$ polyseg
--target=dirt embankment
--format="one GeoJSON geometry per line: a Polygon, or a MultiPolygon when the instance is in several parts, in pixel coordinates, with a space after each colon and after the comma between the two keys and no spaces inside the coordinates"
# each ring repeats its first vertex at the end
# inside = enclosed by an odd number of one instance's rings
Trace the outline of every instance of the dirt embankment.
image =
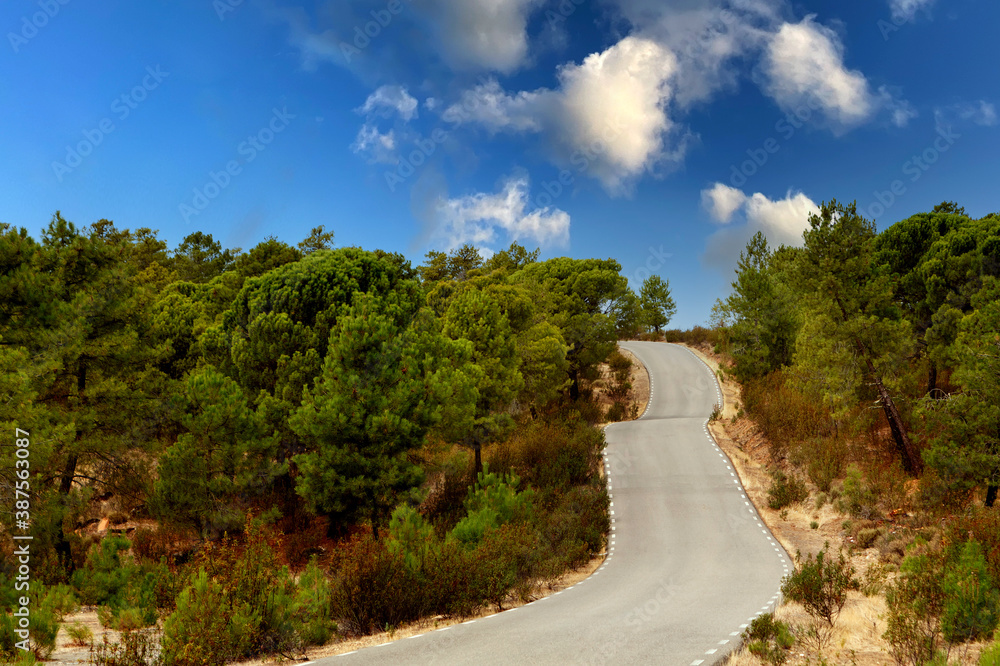
{"type": "MultiPolygon", "coordinates": [[[[710,424],[710,429],[720,446],[731,459],[751,500],[770,529],[791,556],[814,554],[829,544],[829,550],[834,553],[843,548],[860,579],[877,571],[880,563],[879,553],[875,548],[848,550],[842,525],[850,517],[836,511],[830,502],[817,509],[818,490],[809,483],[810,495],[806,500],[782,512],[768,508],[767,491],[771,483],[769,469],[773,464],[767,442],[751,419],[742,414],[740,385],[719,369],[720,359],[707,344],[698,347],[685,345],[704,361],[720,379],[725,402],[720,418],[710,424]]],[[[882,637],[886,630],[886,603],[883,595],[867,597],[860,592],[852,591],[836,623],[830,641],[822,653],[827,663],[863,666],[889,665],[896,663],[889,654],[889,645],[882,637]]],[[[800,604],[788,602],[777,610],[774,617],[794,627],[808,627],[813,621],[800,604]]],[[[957,646],[949,656],[949,664],[976,665],[983,644],[957,646]]],[[[817,652],[808,652],[796,643],[786,663],[793,666],[817,663],[817,652]]],[[[731,656],[727,664],[731,666],[763,666],[764,662],[742,649],[731,656]]]]}

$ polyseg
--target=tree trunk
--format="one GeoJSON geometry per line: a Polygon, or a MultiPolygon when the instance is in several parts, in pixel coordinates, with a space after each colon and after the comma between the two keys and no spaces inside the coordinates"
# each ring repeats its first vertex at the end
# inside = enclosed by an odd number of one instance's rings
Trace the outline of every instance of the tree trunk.
{"type": "Polygon", "coordinates": [[[906,431],[905,426],[891,396],[885,387],[871,360],[866,358],[867,366],[873,378],[880,400],[894,439],[901,456],[904,468],[909,474],[918,475],[922,472],[922,462],[906,431]]]}
{"type": "Polygon", "coordinates": [[[569,393],[570,399],[574,401],[578,399],[580,395],[578,372],[575,368],[571,373],[571,380],[572,382],[570,386],[569,393]]]}
{"type": "Polygon", "coordinates": [[[476,478],[478,481],[479,476],[483,471],[482,461],[481,454],[481,443],[477,441],[474,444],[475,466],[475,472],[476,478]]]}
{"type": "Polygon", "coordinates": [[[984,506],[988,508],[994,507],[993,506],[997,497],[998,489],[998,485],[987,485],[987,494],[985,500],[984,506]]]}
{"type": "Polygon", "coordinates": [[[928,374],[928,378],[926,394],[932,398],[934,398],[934,392],[936,388],[937,378],[937,370],[936,365],[932,361],[928,374]]]}
{"type": "MultiPolygon", "coordinates": [[[[68,455],[61,477],[59,489],[64,511],[68,504],[65,500],[70,493],[78,464],[80,443],[83,437],[83,430],[78,428],[76,434],[75,450],[68,455]]],[[[55,546],[58,561],[68,577],[75,570],[71,547],[66,531],[61,527],[58,531],[55,546]]],[[[87,366],[81,363],[78,373],[77,382],[78,397],[82,405],[87,379],[87,366]]]]}
{"type": "Polygon", "coordinates": [[[371,514],[371,520],[372,536],[375,541],[378,541],[379,537],[378,523],[379,521],[379,506],[374,492],[370,492],[371,514]]]}

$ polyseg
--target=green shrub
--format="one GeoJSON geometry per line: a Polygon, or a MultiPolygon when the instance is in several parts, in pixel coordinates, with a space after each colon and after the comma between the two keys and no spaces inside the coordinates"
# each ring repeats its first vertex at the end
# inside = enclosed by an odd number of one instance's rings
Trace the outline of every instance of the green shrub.
{"type": "Polygon", "coordinates": [[[873,518],[877,515],[876,502],[875,496],[865,484],[861,471],[856,465],[850,465],[847,471],[843,486],[840,500],[843,511],[856,518],[873,518]]]}
{"type": "Polygon", "coordinates": [[[436,540],[433,526],[425,520],[421,514],[408,505],[401,505],[393,512],[391,516],[386,544],[387,549],[393,554],[402,556],[411,570],[416,571],[421,568],[429,550],[433,547],[436,540]]]}
{"type": "Polygon", "coordinates": [[[73,588],[64,584],[59,584],[45,589],[45,594],[43,604],[50,608],[60,621],[67,615],[73,614],[78,610],[80,606],[73,588]]]}
{"type": "MultiPolygon", "coordinates": [[[[55,649],[56,638],[62,616],[61,609],[66,602],[65,585],[47,589],[35,580],[31,584],[32,595],[41,598],[36,607],[33,603],[30,609],[30,629],[28,646],[33,657],[42,660],[47,659],[55,649]]],[[[14,631],[19,628],[16,620],[5,607],[0,613],[0,656],[13,659],[23,656],[23,651],[17,648],[16,644],[22,640],[14,631]]],[[[16,603],[9,609],[18,607],[16,603]]]]}
{"type": "Polygon", "coordinates": [[[807,453],[809,459],[807,469],[809,478],[821,492],[829,492],[833,481],[841,475],[846,455],[843,445],[837,439],[819,439],[814,441],[807,453]]]}
{"type": "Polygon", "coordinates": [[[980,655],[978,663],[979,666],[1000,666],[1000,643],[995,642],[984,650],[980,655]]]}
{"type": "Polygon", "coordinates": [[[242,549],[226,538],[221,544],[206,551],[198,570],[178,597],[175,610],[164,623],[164,653],[168,663],[187,664],[195,662],[200,651],[214,659],[234,659],[286,651],[299,645],[293,613],[295,589],[288,568],[282,565],[262,526],[248,518],[245,527],[245,540],[242,549]],[[211,624],[202,621],[210,612],[213,618],[211,624]],[[196,641],[196,647],[189,647],[186,642],[196,641]]]}
{"type": "Polygon", "coordinates": [[[940,618],[943,611],[945,596],[942,584],[943,558],[940,553],[929,550],[918,542],[900,565],[900,574],[893,585],[886,590],[887,612],[887,630],[883,636],[890,646],[890,652],[899,664],[922,664],[934,657],[940,639],[940,618]]]}
{"type": "Polygon", "coordinates": [[[475,488],[465,503],[469,514],[451,530],[449,537],[457,540],[468,548],[473,548],[480,542],[488,531],[512,522],[522,522],[530,520],[533,514],[535,492],[530,488],[520,492],[516,490],[520,480],[515,474],[501,475],[491,473],[487,470],[480,474],[475,488]]]}
{"type": "Polygon", "coordinates": [[[292,609],[296,631],[303,645],[325,645],[337,630],[337,624],[333,620],[330,613],[330,584],[324,571],[312,559],[297,581],[295,597],[292,609]]]}
{"type": "Polygon", "coordinates": [[[944,573],[943,590],[946,597],[941,620],[943,637],[951,644],[981,639],[992,634],[998,623],[997,608],[1000,597],[996,584],[988,572],[981,545],[973,540],[958,547],[958,552],[946,565],[944,573]]]}
{"type": "Polygon", "coordinates": [[[88,627],[78,622],[64,627],[70,639],[72,645],[81,646],[91,645],[93,641],[93,633],[88,627]]]}
{"type": "Polygon", "coordinates": [[[619,422],[625,420],[629,413],[628,407],[622,402],[613,402],[608,408],[605,414],[604,420],[608,422],[619,422]]]}
{"type": "Polygon", "coordinates": [[[137,568],[122,561],[121,552],[131,549],[131,543],[125,536],[112,535],[106,537],[92,547],[87,556],[85,566],[73,573],[72,582],[80,594],[82,602],[89,605],[107,605],[120,607],[130,579],[137,568]]]}
{"type": "Polygon", "coordinates": [[[856,544],[859,549],[867,549],[873,547],[881,533],[880,529],[874,528],[865,528],[860,530],[859,530],[856,536],[856,544]]]}
{"type": "Polygon", "coordinates": [[[814,557],[810,554],[805,561],[798,556],[796,570],[785,578],[782,585],[782,592],[786,598],[801,603],[809,615],[826,622],[831,628],[846,602],[848,590],[857,589],[857,582],[854,577],[855,570],[840,553],[838,560],[832,560],[824,548],[814,557]]]}
{"type": "Polygon", "coordinates": [[[978,542],[981,546],[991,578],[995,581],[1000,581],[1000,512],[994,507],[973,507],[966,511],[952,517],[945,530],[944,539],[950,543],[960,543],[971,540],[978,542]]]}
{"type": "Polygon", "coordinates": [[[819,527],[819,523],[814,520],[810,522],[810,529],[817,530],[819,527]]]}
{"type": "Polygon", "coordinates": [[[771,509],[780,510],[792,504],[805,500],[808,496],[808,491],[804,483],[794,475],[786,475],[783,471],[775,470],[772,474],[772,483],[767,492],[768,500],[768,505],[771,509]]]}
{"type": "Polygon", "coordinates": [[[226,600],[222,584],[210,578],[202,567],[181,593],[176,602],[176,609],[164,622],[162,639],[164,663],[168,666],[201,666],[205,664],[221,664],[234,659],[249,645],[249,628],[243,617],[241,622],[233,622],[231,609],[226,600]]]}
{"type": "Polygon", "coordinates": [[[742,637],[747,646],[749,652],[766,663],[776,665],[783,664],[787,659],[787,650],[791,648],[794,643],[794,639],[787,625],[783,622],[774,620],[773,614],[767,613],[752,620],[749,627],[745,630],[742,637]]]}

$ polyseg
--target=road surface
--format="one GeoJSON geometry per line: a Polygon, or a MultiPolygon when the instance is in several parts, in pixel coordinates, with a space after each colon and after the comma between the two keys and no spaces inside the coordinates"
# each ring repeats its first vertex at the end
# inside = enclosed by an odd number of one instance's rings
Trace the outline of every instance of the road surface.
{"type": "Polygon", "coordinates": [[[729,461],[707,433],[707,420],[720,396],[714,375],[700,359],[683,347],[659,343],[621,343],[643,361],[650,373],[651,397],[645,414],[638,420],[608,426],[605,458],[612,501],[612,529],[607,560],[593,575],[573,587],[533,603],[484,618],[315,662],[324,665],[508,664],[522,666],[545,664],[605,664],[708,665],[718,663],[738,644],[741,630],[756,615],[774,607],[782,577],[792,565],[750,504],[729,461]]]}

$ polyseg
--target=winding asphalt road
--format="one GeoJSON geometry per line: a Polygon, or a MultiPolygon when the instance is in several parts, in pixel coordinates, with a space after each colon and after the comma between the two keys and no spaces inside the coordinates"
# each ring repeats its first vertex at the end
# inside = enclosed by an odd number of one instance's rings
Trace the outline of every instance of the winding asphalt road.
{"type": "Polygon", "coordinates": [[[638,420],[607,427],[606,467],[612,499],[612,526],[606,562],[593,575],[573,587],[520,608],[375,647],[317,661],[323,665],[452,664],[625,664],[708,665],[718,663],[739,644],[739,634],[753,617],[774,607],[781,579],[792,564],[747,499],[731,464],[709,435],[706,425],[714,404],[722,401],[714,375],[700,359],[683,347],[659,343],[621,343],[645,363],[651,378],[651,399],[645,414],[638,420]]]}

